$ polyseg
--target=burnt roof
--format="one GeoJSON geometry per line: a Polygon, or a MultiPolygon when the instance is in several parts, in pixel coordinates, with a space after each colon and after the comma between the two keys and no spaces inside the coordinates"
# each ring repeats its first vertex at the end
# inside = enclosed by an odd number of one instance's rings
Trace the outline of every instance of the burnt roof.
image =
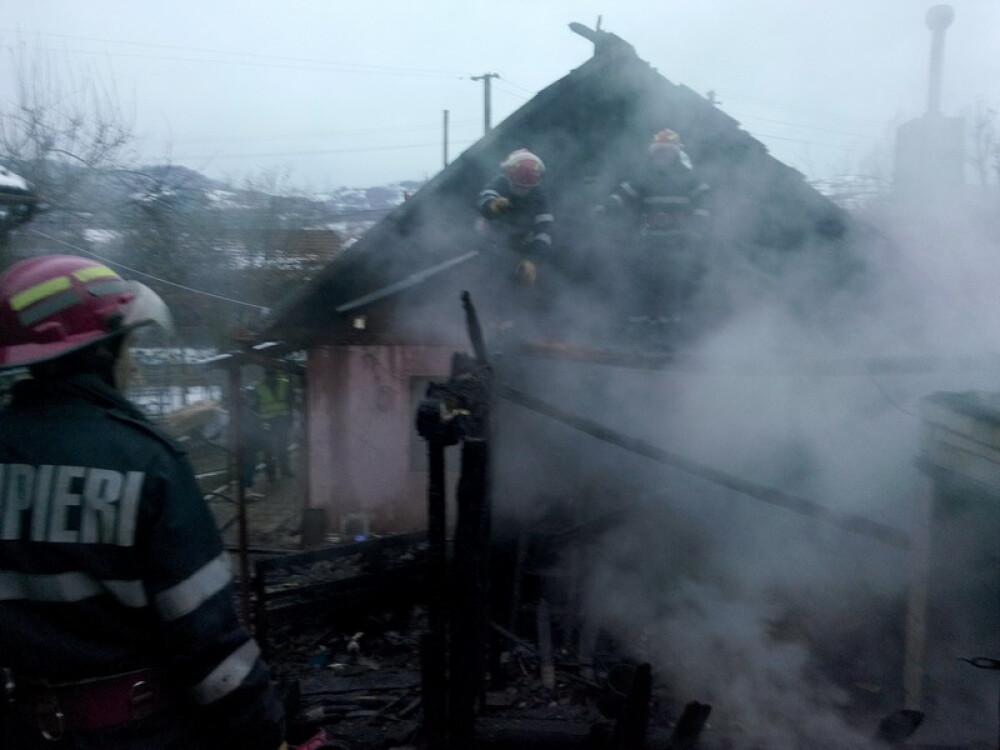
{"type": "Polygon", "coordinates": [[[644,155],[650,135],[667,126],[679,133],[697,170],[712,187],[714,221],[724,229],[720,241],[742,246],[745,252],[787,253],[806,248],[816,252],[817,244],[839,260],[830,267],[844,268],[843,240],[851,221],[844,211],[806,183],[803,175],[770,156],[766,148],[716,105],[686,86],[672,83],[636,55],[635,49],[611,33],[597,32],[592,58],[547,87],[468,149],[314,277],[283,300],[270,316],[264,335],[308,344],[346,317],[337,307],[408,279],[412,275],[466,256],[477,241],[473,229],[476,197],[484,182],[497,172],[497,164],[513,149],[525,147],[541,155],[547,166],[545,185],[556,215],[560,254],[573,254],[575,215],[604,195],[635,159],[644,155]]]}

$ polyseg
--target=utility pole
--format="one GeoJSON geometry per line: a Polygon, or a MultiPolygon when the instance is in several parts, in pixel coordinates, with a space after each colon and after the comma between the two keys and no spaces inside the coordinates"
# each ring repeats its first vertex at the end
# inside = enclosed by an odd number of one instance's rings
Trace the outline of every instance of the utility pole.
{"type": "Polygon", "coordinates": [[[443,110],[443,166],[447,168],[449,161],[448,147],[449,133],[449,110],[443,110]]]}
{"type": "Polygon", "coordinates": [[[485,73],[484,75],[471,77],[471,80],[477,81],[482,80],[484,83],[484,129],[487,134],[491,129],[491,78],[500,78],[499,74],[493,73],[485,73]]]}

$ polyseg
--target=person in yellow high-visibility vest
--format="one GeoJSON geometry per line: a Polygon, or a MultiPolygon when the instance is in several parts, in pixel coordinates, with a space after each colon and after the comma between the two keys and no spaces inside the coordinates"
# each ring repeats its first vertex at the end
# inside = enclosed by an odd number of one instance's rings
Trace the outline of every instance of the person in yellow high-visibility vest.
{"type": "Polygon", "coordinates": [[[284,477],[294,476],[289,459],[289,447],[293,413],[293,390],[290,380],[284,375],[280,375],[274,370],[267,370],[264,377],[255,387],[257,406],[257,413],[265,449],[267,478],[272,482],[276,480],[279,470],[284,477]]]}

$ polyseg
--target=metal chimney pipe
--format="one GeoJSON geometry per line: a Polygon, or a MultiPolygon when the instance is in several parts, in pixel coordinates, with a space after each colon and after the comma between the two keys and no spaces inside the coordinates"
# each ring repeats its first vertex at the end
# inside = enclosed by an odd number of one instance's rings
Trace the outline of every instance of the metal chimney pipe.
{"type": "Polygon", "coordinates": [[[928,114],[940,114],[942,69],[943,65],[944,31],[950,26],[954,19],[954,10],[948,5],[936,5],[929,9],[926,16],[926,24],[932,33],[932,41],[930,63],[928,105],[928,114]]]}

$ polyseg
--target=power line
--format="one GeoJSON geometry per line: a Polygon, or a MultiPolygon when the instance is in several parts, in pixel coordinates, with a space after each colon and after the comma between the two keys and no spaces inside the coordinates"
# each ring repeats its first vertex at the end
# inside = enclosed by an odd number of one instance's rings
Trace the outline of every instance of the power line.
{"type": "MultiPolygon", "coordinates": [[[[406,126],[371,128],[354,130],[324,131],[305,133],[296,133],[249,136],[223,136],[188,138],[172,141],[176,143],[195,143],[223,141],[227,142],[240,141],[273,140],[368,135],[412,132],[419,130],[437,130],[441,127],[439,123],[406,126]]],[[[477,123],[472,120],[452,122],[453,125],[468,126],[477,123]]]]}
{"type": "Polygon", "coordinates": [[[150,280],[188,292],[239,305],[265,311],[271,308],[238,300],[173,282],[139,270],[116,261],[112,260],[68,242],[33,229],[28,229],[26,233],[40,238],[62,245],[107,264],[117,267],[150,280]]]}
{"type": "Polygon", "coordinates": [[[767,106],[788,111],[819,116],[830,120],[830,118],[882,126],[884,122],[874,119],[854,117],[831,112],[792,106],[779,102],[751,96],[747,96],[727,91],[717,93],[724,93],[726,97],[767,106]]]}
{"type": "Polygon", "coordinates": [[[508,95],[525,101],[530,99],[534,94],[526,89],[521,89],[527,92],[527,95],[506,88],[499,84],[494,84],[494,87],[498,90],[508,95]]]}
{"type": "Polygon", "coordinates": [[[786,121],[767,118],[751,115],[736,118],[740,120],[749,119],[801,129],[812,130],[840,135],[862,138],[872,137],[868,134],[856,133],[817,126],[800,124],[786,121]]]}
{"type": "Polygon", "coordinates": [[[236,60],[219,60],[182,57],[170,57],[161,55],[99,51],[77,50],[53,50],[42,47],[41,51],[58,52],[67,52],[73,54],[108,57],[115,57],[197,63],[207,63],[253,67],[263,67],[283,69],[304,70],[337,73],[351,73],[373,75],[391,75],[395,76],[461,79],[460,75],[426,72],[414,69],[375,69],[375,65],[370,69],[364,69],[352,64],[322,63],[302,64],[285,64],[236,60]]]}
{"type": "MultiPolygon", "coordinates": [[[[219,153],[197,156],[176,156],[176,160],[189,160],[224,158],[251,158],[274,157],[313,156],[346,153],[401,150],[432,147],[436,148],[440,147],[440,143],[425,143],[423,144],[414,144],[390,146],[358,147],[302,151],[275,152],[265,153],[219,153]]],[[[475,142],[474,140],[457,141],[457,145],[469,145],[475,142]]]]}
{"type": "Polygon", "coordinates": [[[812,141],[770,134],[756,132],[750,134],[757,138],[775,140],[833,149],[850,152],[855,150],[855,146],[825,142],[812,141]]]}
{"type": "MultiPolygon", "coordinates": [[[[461,72],[422,69],[416,68],[321,60],[250,52],[219,50],[100,38],[41,32],[36,32],[38,37],[53,37],[81,41],[126,45],[191,53],[229,56],[235,58],[251,58],[260,62],[245,60],[214,60],[174,57],[121,52],[77,50],[39,48],[43,51],[67,52],[79,54],[95,54],[112,56],[135,57],[196,62],[217,62],[253,65],[270,65],[274,67],[298,67],[307,66],[347,72],[400,75],[418,75],[444,77],[464,77],[461,72]]],[[[19,34],[17,30],[0,28],[0,32],[19,34]]]]}
{"type": "Polygon", "coordinates": [[[498,80],[502,81],[508,85],[520,90],[528,94],[533,96],[535,92],[532,90],[519,85],[502,76],[498,76],[498,80]]]}

